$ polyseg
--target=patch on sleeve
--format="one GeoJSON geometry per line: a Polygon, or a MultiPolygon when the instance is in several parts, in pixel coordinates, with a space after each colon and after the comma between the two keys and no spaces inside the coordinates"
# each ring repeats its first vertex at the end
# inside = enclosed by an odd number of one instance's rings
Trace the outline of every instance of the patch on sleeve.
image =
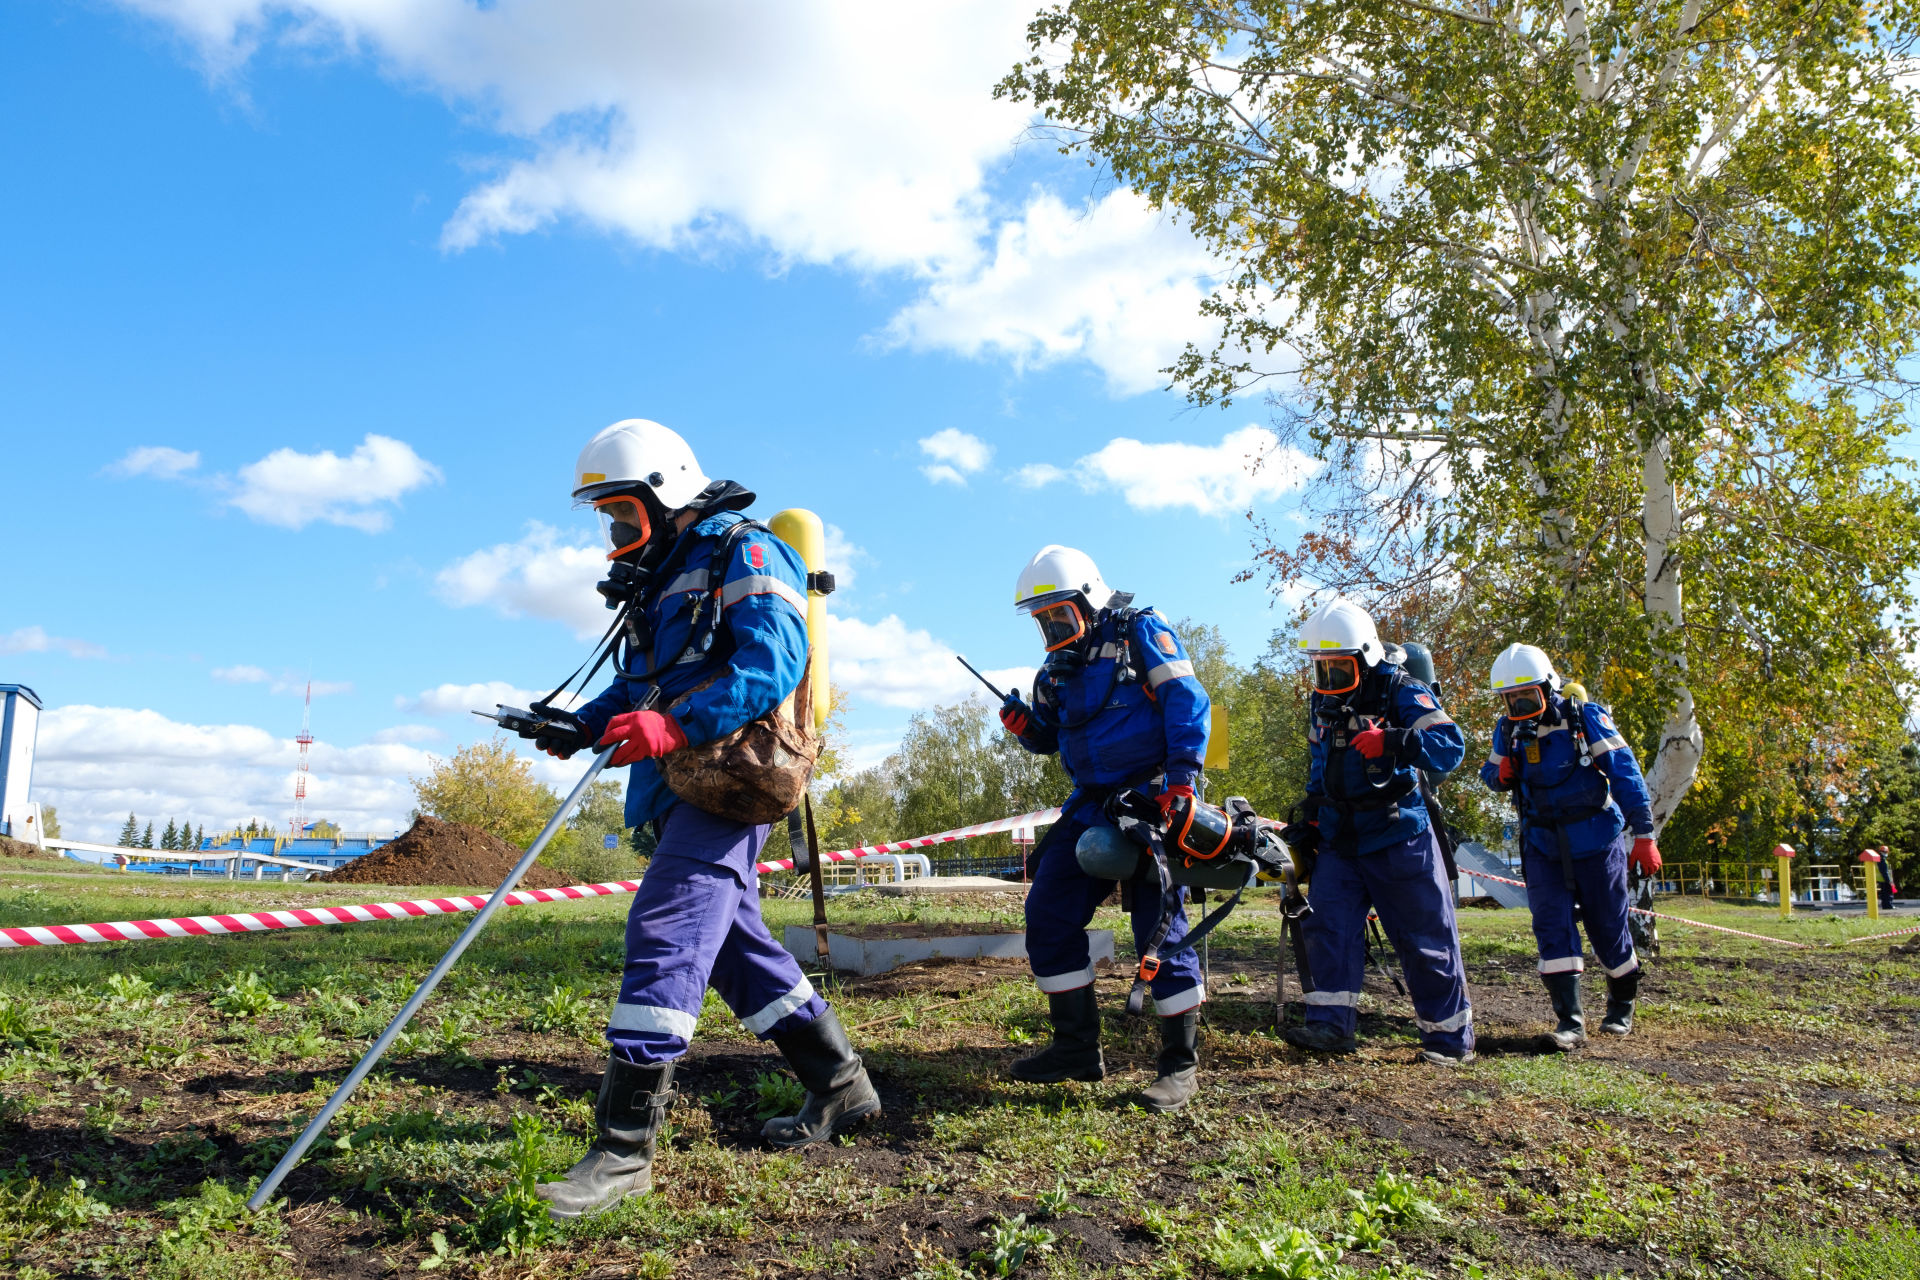
{"type": "Polygon", "coordinates": [[[1616,725],[1608,713],[1603,711],[1598,714],[1597,720],[1600,726],[1605,730],[1612,732],[1616,731],[1616,725]]]}
{"type": "Polygon", "coordinates": [[[764,549],[759,543],[750,543],[746,550],[746,557],[751,567],[757,570],[765,567],[765,558],[764,549]]]}
{"type": "Polygon", "coordinates": [[[1176,652],[1176,642],[1174,636],[1167,632],[1161,632],[1155,638],[1156,645],[1164,654],[1171,655],[1176,652]]]}
{"type": "Polygon", "coordinates": [[[1422,707],[1430,710],[1437,709],[1437,704],[1433,698],[1427,694],[1423,693],[1415,693],[1414,697],[1416,702],[1422,707]]]}

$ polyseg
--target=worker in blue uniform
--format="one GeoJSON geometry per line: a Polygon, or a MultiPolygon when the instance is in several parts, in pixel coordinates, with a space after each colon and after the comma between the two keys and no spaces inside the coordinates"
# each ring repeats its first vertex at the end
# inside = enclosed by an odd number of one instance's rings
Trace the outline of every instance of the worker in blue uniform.
{"type": "Polygon", "coordinates": [[[1492,667],[1491,686],[1505,703],[1481,777],[1490,790],[1516,795],[1520,817],[1523,870],[1542,976],[1558,1023],[1549,1038],[1555,1050],[1570,1051],[1587,1040],[1580,991],[1584,962],[1577,922],[1584,924],[1587,937],[1608,976],[1608,1003],[1601,1030],[1618,1036],[1631,1033],[1640,969],[1629,927],[1628,863],[1649,876],[1661,868],[1649,797],[1637,760],[1605,707],[1587,700],[1580,685],[1563,685],[1548,656],[1537,647],[1515,643],[1500,654],[1492,667]]]}
{"type": "MultiPolygon", "coordinates": [[[[1103,1079],[1104,1063],[1086,928],[1114,882],[1086,875],[1074,856],[1079,836],[1094,825],[1112,826],[1104,807],[1117,791],[1136,790],[1156,801],[1164,816],[1180,797],[1192,798],[1206,748],[1211,704],[1177,635],[1152,609],[1131,609],[1131,595],[1113,592],[1085,553],[1056,545],[1039,551],[1017,578],[1016,608],[1036,620],[1048,657],[1034,682],[1032,704],[1009,694],[1000,719],[1028,751],[1058,755],[1075,787],[1062,812],[1032,853],[1033,880],[1025,904],[1029,962],[1038,987],[1047,995],[1053,1034],[1050,1046],[1011,1065],[1013,1079],[1034,1082],[1103,1079]]],[[[1147,975],[1162,1033],[1155,1080],[1141,1095],[1146,1109],[1165,1112],[1184,1106],[1196,1089],[1198,1008],[1206,996],[1196,955],[1179,947],[1187,931],[1183,888],[1165,901],[1156,884],[1134,895],[1132,918],[1136,944],[1144,955],[1165,908],[1173,912],[1156,973],[1147,975]]]]}
{"type": "Polygon", "coordinates": [[[1368,908],[1376,911],[1401,962],[1420,1033],[1420,1060],[1445,1066],[1472,1060],[1474,1034],[1449,874],[1420,785],[1420,770],[1436,776],[1455,769],[1464,755],[1464,736],[1431,689],[1402,670],[1399,651],[1386,650],[1368,613],[1350,601],[1337,599],[1315,611],[1302,626],[1298,645],[1313,669],[1306,820],[1317,828],[1317,855],[1308,896],[1312,911],[1300,922],[1313,989],[1304,993],[1305,1022],[1283,1032],[1290,1044],[1317,1052],[1352,1052],[1364,970],[1368,908]]]}
{"type": "Polygon", "coordinates": [[[739,513],[755,496],[732,481],[709,481],[682,437],[655,422],[630,418],[596,435],[576,465],[576,505],[592,504],[601,517],[618,571],[602,589],[632,606],[624,616],[617,677],[607,690],[535,741],[562,760],[584,747],[618,745],[609,764],[630,767],[625,813],[628,826],[652,823],[659,840],[629,912],[623,980],[605,1032],[611,1051],[599,1095],[596,1141],[563,1180],[538,1187],[556,1219],[602,1210],[650,1187],[652,1158],[672,1091],[675,1062],[687,1051],[710,983],[749,1032],[775,1043],[808,1093],[799,1115],[769,1120],[762,1135],[784,1148],[824,1141],[880,1109],[879,1100],[839,1021],[760,917],[756,865],[770,826],[699,808],[670,790],[658,760],[691,744],[712,743],[785,706],[807,676],[806,569],[795,550],[739,513]]]}

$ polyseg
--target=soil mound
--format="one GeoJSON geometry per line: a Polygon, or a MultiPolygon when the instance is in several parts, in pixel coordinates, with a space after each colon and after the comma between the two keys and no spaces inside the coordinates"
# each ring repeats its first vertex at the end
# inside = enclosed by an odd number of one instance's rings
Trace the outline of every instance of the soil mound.
{"type": "Polygon", "coordinates": [[[0,836],[0,858],[38,859],[45,860],[58,860],[59,855],[41,849],[34,845],[7,837],[0,836]]]}
{"type": "MultiPolygon", "coordinates": [[[[520,857],[523,851],[479,828],[422,814],[408,831],[393,841],[330,872],[312,877],[319,882],[416,886],[443,885],[496,888],[520,857]]],[[[520,883],[523,888],[562,888],[566,880],[536,863],[520,883]]]]}

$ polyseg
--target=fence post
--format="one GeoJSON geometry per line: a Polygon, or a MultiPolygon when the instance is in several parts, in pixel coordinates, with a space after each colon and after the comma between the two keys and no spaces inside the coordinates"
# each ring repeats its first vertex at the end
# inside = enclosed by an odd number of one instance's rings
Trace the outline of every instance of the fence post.
{"type": "Polygon", "coordinates": [[[1791,918],[1791,860],[1795,855],[1795,850],[1789,845],[1782,843],[1774,848],[1773,853],[1776,859],[1779,899],[1779,914],[1782,919],[1791,918]]]}
{"type": "Polygon", "coordinates": [[[1878,882],[1880,855],[1872,849],[1861,851],[1859,858],[1863,867],[1866,898],[1867,918],[1874,921],[1879,920],[1878,882]]]}

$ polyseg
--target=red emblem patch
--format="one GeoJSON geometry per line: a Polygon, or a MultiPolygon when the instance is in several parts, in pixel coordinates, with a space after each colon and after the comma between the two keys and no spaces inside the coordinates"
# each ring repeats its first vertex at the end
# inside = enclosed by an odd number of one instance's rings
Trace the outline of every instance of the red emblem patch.
{"type": "Polygon", "coordinates": [[[1164,653],[1172,656],[1176,651],[1176,643],[1174,637],[1169,633],[1160,633],[1155,639],[1156,646],[1164,653]]]}
{"type": "Polygon", "coordinates": [[[758,569],[764,567],[764,555],[763,548],[757,544],[748,547],[748,561],[753,568],[758,569]]]}
{"type": "Polygon", "coordinates": [[[1415,697],[1416,702],[1421,706],[1428,709],[1436,709],[1436,704],[1433,698],[1426,694],[1416,692],[1415,697]]]}

